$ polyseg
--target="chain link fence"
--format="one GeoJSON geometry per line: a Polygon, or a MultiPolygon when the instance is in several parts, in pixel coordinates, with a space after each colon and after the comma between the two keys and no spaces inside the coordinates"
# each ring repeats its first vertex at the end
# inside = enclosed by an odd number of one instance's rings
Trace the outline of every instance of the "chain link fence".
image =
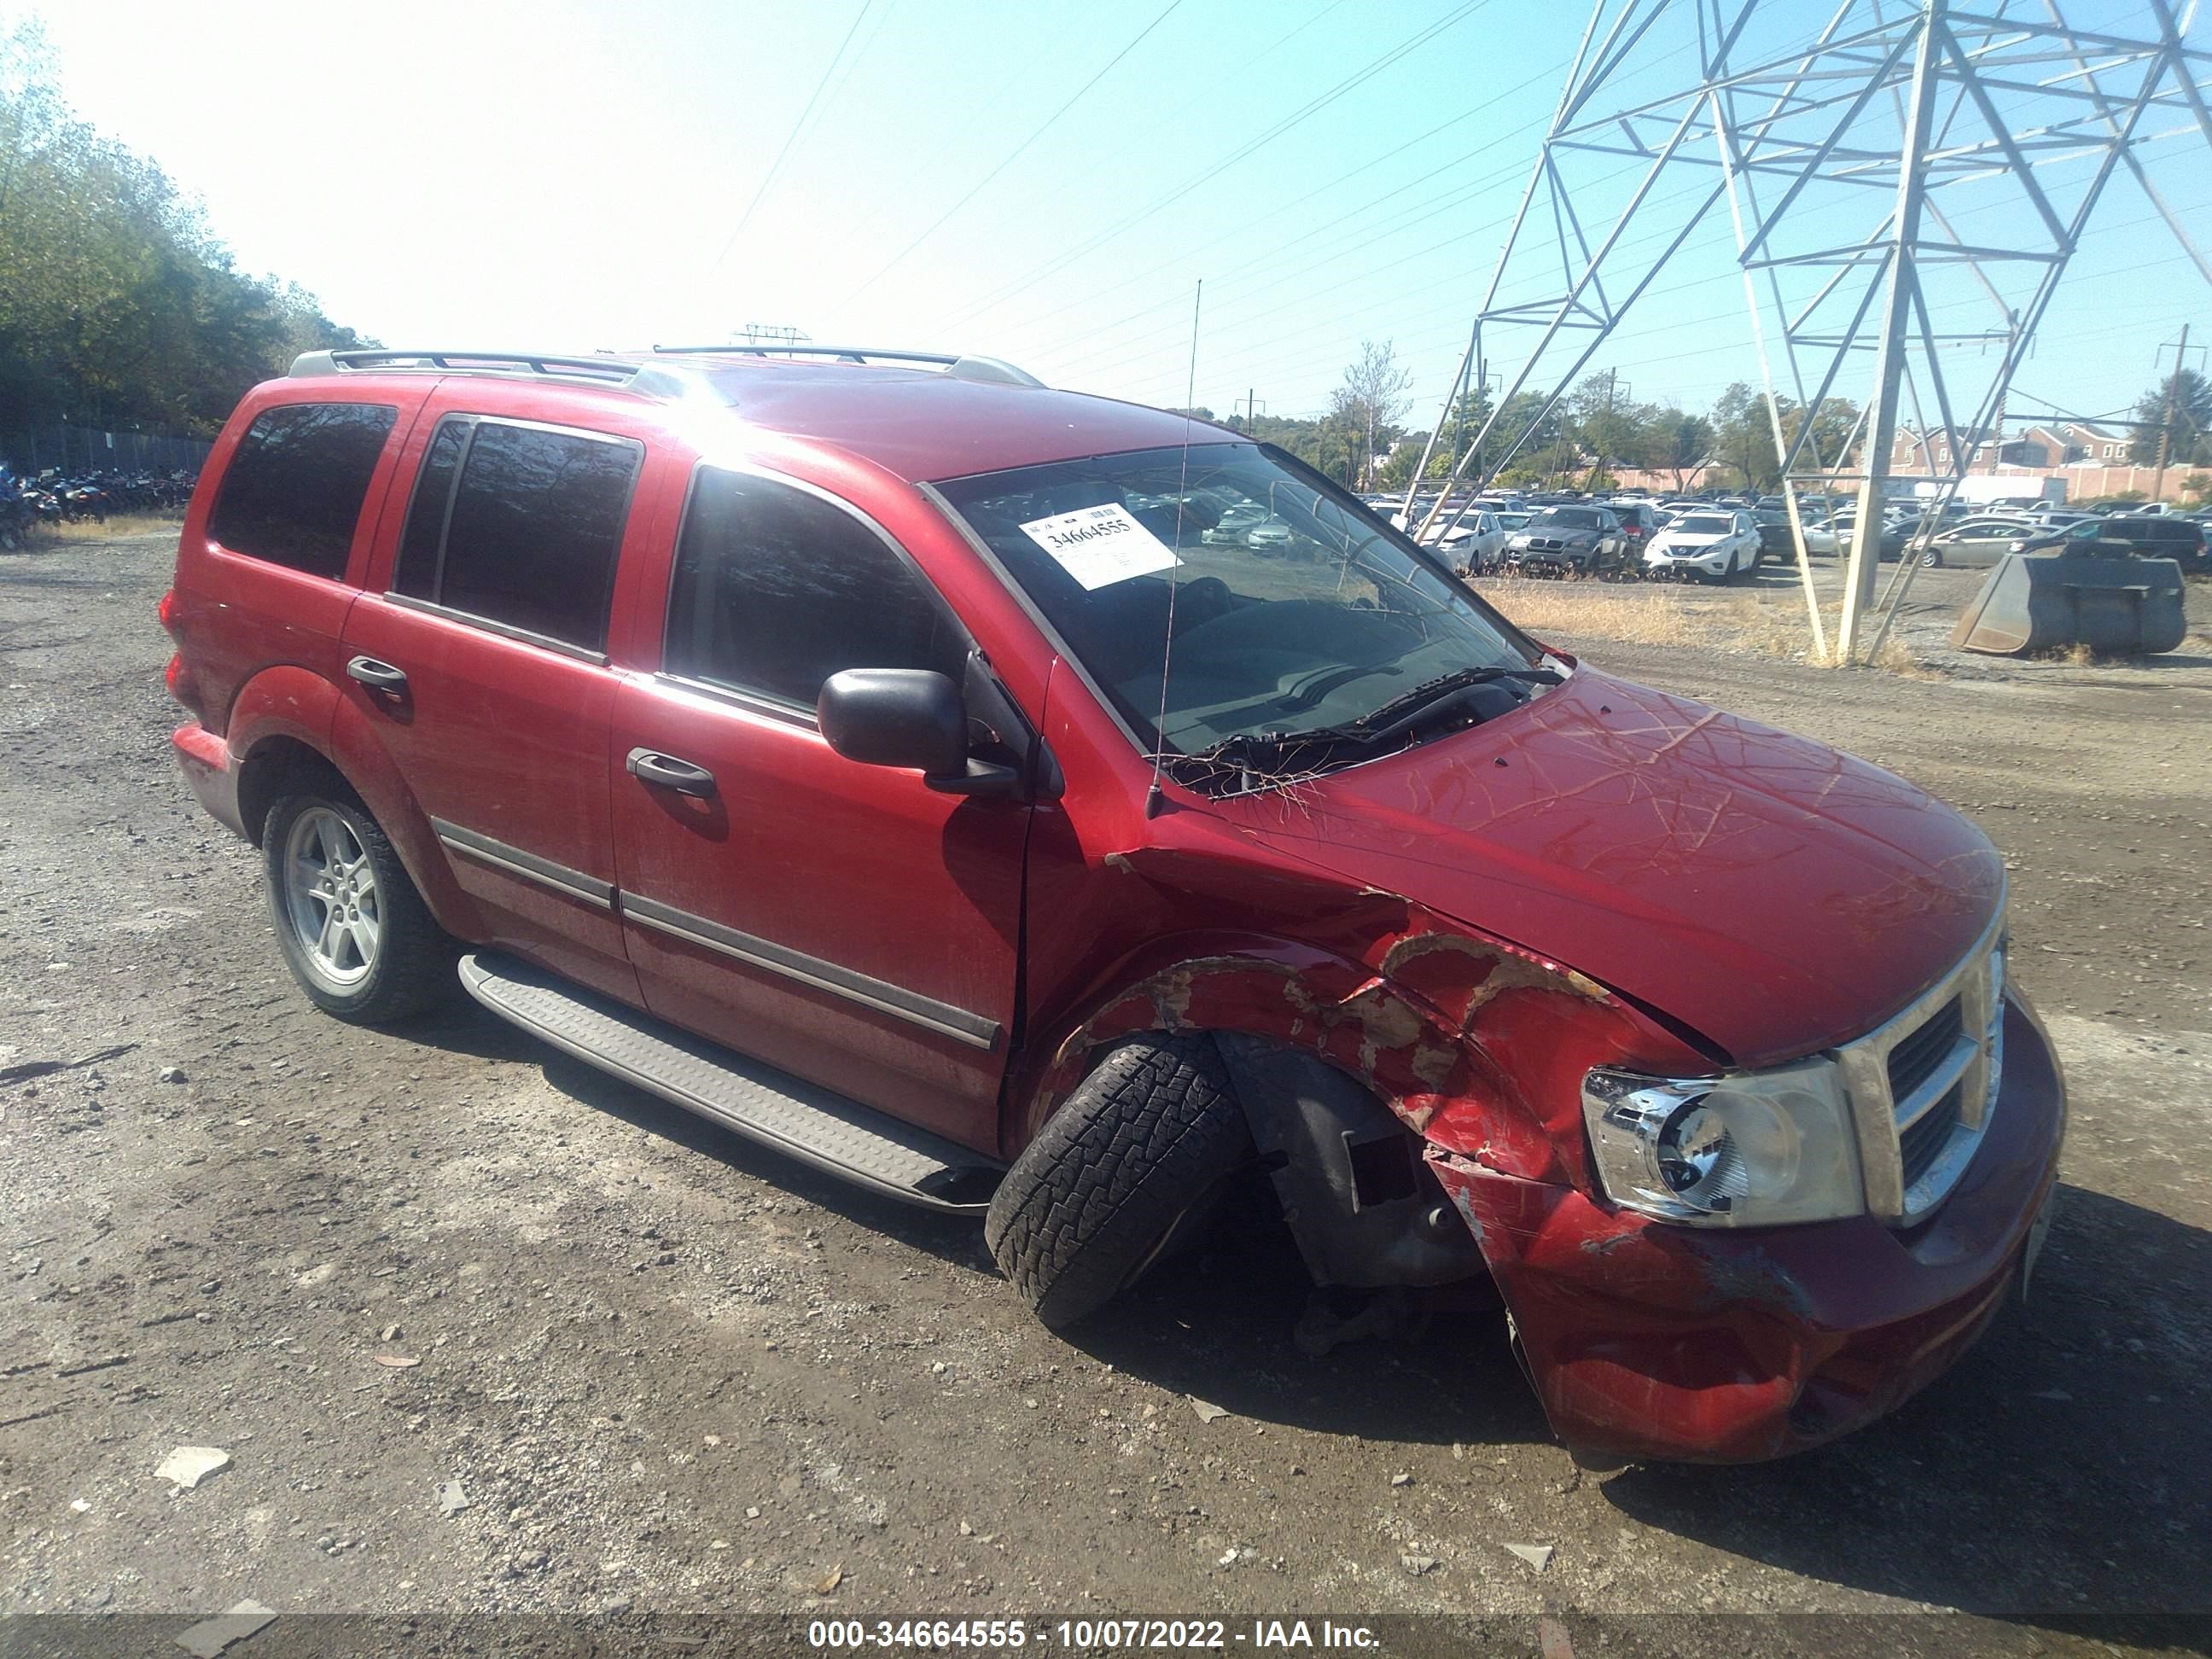
{"type": "Polygon", "coordinates": [[[56,423],[29,426],[0,433],[0,458],[19,474],[31,477],[52,468],[69,477],[107,471],[167,473],[181,471],[196,474],[212,447],[209,441],[163,433],[112,431],[56,423]]]}

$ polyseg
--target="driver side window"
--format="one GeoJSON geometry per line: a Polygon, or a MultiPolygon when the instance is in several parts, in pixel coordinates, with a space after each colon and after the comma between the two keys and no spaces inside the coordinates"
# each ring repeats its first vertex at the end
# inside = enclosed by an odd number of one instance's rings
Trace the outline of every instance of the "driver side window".
{"type": "Polygon", "coordinates": [[[823,681],[842,670],[858,667],[932,669],[962,683],[969,641],[930,587],[871,527],[843,508],[789,484],[720,468],[701,467],[687,506],[671,584],[664,656],[665,672],[744,691],[812,712],[823,681]]]}

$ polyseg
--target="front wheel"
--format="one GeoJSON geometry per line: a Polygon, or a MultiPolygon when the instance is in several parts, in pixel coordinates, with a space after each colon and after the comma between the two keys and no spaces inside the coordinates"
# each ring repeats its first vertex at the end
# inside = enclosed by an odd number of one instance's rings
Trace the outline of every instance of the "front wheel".
{"type": "Polygon", "coordinates": [[[336,793],[288,795],[273,803],[264,821],[262,844],[268,896],[281,948],[295,981],[319,1008],[349,1023],[378,1025],[421,1012],[448,995],[453,982],[453,943],[437,925],[380,827],[357,802],[336,793]]]}
{"type": "Polygon", "coordinates": [[[1231,1176],[1250,1158],[1250,1133],[1212,1036],[1196,1032],[1152,1032],[1115,1047],[1042,1128],[997,1188],[986,1217],[985,1241],[1003,1272],[1046,1326],[1063,1329],[1096,1311],[1192,1234],[1231,1176]]]}
{"type": "Polygon", "coordinates": [[[1918,558],[1919,566],[1923,568],[1942,568],[1944,562],[1941,551],[1930,546],[1922,551],[1918,558]]]}

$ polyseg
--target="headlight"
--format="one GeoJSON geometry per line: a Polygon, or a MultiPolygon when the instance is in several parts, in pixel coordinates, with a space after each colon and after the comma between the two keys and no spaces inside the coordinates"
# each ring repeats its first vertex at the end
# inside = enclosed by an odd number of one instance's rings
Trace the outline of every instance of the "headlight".
{"type": "Polygon", "coordinates": [[[1669,1222],[1714,1226],[1759,1226],[1831,1219],[1858,1214],[1866,1206],[1855,1130],[1838,1069],[1831,1060],[1816,1060],[1766,1072],[1673,1080],[1601,1068],[1588,1073],[1583,1087],[1583,1109],[1600,1181],[1613,1203],[1669,1222]]]}

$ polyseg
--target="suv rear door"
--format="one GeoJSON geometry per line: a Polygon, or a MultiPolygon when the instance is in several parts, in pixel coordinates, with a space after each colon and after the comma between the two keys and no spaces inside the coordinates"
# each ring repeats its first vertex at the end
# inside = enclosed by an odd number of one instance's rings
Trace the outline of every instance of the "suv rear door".
{"type": "Polygon", "coordinates": [[[614,410],[593,411],[589,425],[562,425],[501,412],[532,406],[513,389],[473,380],[441,387],[410,441],[404,474],[412,490],[395,489],[380,528],[370,586],[347,618],[340,760],[355,775],[398,791],[425,816],[457,883],[477,904],[484,939],[634,1003],[638,994],[616,915],[606,746],[617,677],[605,655],[619,550],[645,537],[646,434],[614,410]]]}
{"type": "Polygon", "coordinates": [[[295,664],[328,681],[338,676],[343,624],[367,568],[377,510],[401,461],[404,441],[428,390],[410,386],[356,397],[307,396],[297,382],[288,382],[250,417],[227,450],[219,443],[207,471],[216,489],[200,539],[179,549],[176,583],[185,616],[189,665],[204,713],[220,731],[239,690],[252,676],[274,666],[295,664]]]}
{"type": "Polygon", "coordinates": [[[918,774],[853,763],[831,750],[817,728],[814,702],[828,675],[848,667],[928,668],[963,678],[970,641],[951,611],[887,532],[835,496],[788,479],[702,465],[665,577],[641,576],[667,593],[665,631],[632,653],[660,671],[631,677],[616,695],[613,732],[614,819],[627,942],[648,1006],[664,1018],[978,1150],[998,1152],[997,1097],[1014,1022],[1028,805],[1018,799],[969,798],[932,792],[918,774]]]}

